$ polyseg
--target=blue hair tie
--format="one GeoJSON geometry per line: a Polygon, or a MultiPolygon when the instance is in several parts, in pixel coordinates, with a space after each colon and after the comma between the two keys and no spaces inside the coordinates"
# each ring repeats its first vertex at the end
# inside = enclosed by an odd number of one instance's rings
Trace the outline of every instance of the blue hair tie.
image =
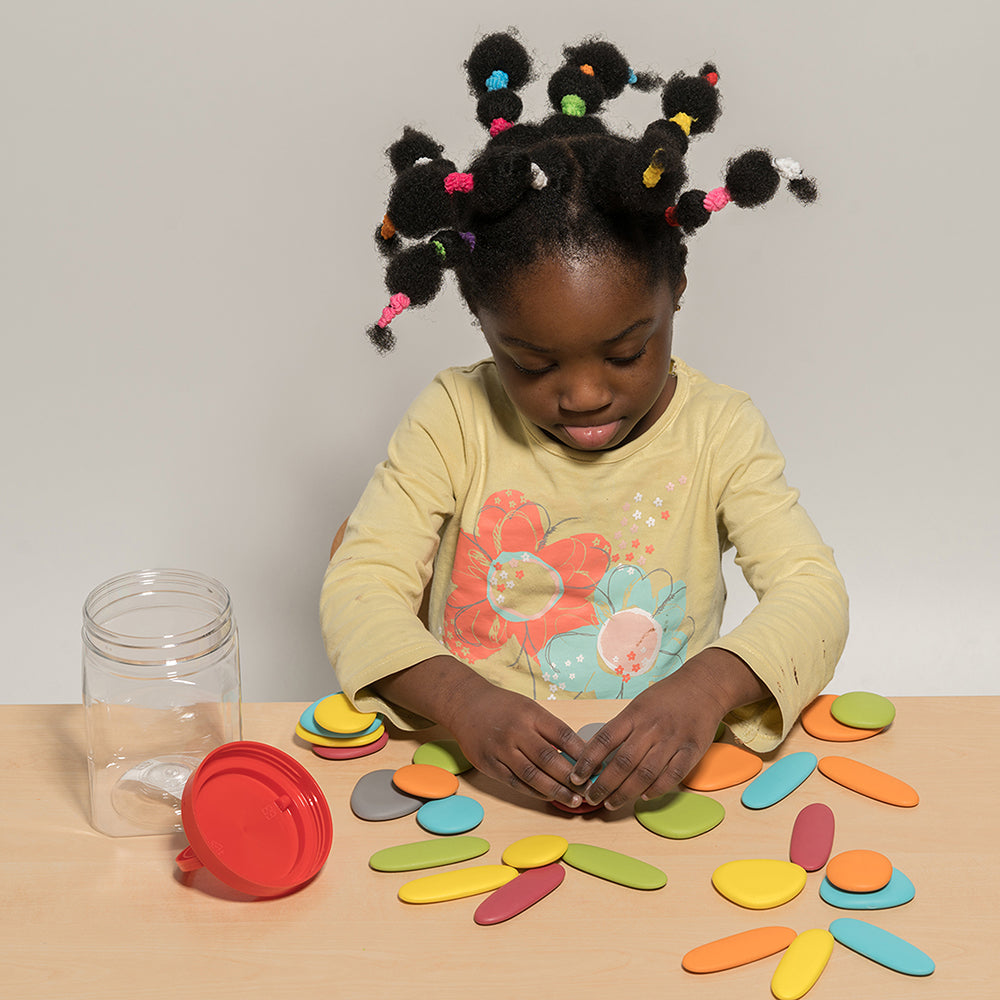
{"type": "Polygon", "coordinates": [[[501,70],[494,70],[487,79],[485,84],[488,91],[494,91],[507,88],[509,81],[509,77],[507,73],[501,70]]]}
{"type": "Polygon", "coordinates": [[[629,67],[629,74],[628,85],[634,85],[638,82],[638,78],[635,72],[629,67]]]}

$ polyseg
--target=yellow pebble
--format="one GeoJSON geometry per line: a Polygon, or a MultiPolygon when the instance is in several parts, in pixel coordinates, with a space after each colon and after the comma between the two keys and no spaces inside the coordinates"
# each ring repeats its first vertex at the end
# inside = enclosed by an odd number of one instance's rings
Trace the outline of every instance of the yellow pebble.
{"type": "Polygon", "coordinates": [[[771,982],[771,991],[778,1000],[798,1000],[808,992],[822,973],[832,953],[834,945],[833,935],[826,929],[812,929],[799,934],[788,947],[775,970],[771,982]]]}
{"type": "Polygon", "coordinates": [[[503,863],[519,869],[541,867],[559,860],[567,849],[568,843],[565,838],[555,835],[537,835],[524,838],[509,845],[502,854],[503,863]]]}

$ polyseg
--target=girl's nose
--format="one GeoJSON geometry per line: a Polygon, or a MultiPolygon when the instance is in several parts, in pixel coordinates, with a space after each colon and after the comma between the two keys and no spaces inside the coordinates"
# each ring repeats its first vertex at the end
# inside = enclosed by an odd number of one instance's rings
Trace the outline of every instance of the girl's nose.
{"type": "Polygon", "coordinates": [[[601,372],[593,370],[588,367],[584,369],[572,369],[567,372],[559,388],[559,406],[562,411],[579,414],[593,413],[605,409],[612,402],[613,394],[601,372]]]}

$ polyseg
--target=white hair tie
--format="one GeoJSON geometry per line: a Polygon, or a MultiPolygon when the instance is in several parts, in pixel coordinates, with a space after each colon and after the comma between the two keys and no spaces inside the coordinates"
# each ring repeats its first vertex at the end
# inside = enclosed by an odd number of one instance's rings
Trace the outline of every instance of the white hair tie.
{"type": "Polygon", "coordinates": [[[788,158],[777,158],[772,160],[772,165],[781,178],[787,181],[797,180],[803,176],[803,171],[801,165],[795,160],[788,158]]]}
{"type": "Polygon", "coordinates": [[[530,183],[532,188],[536,190],[541,190],[546,187],[548,183],[548,178],[537,163],[531,162],[531,179],[530,183]]]}

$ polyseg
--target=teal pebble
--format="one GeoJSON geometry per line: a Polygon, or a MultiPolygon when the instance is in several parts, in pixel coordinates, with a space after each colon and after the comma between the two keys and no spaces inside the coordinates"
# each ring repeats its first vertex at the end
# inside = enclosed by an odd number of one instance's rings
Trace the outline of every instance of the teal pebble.
{"type": "Polygon", "coordinates": [[[484,819],[484,810],[482,805],[470,797],[459,795],[453,795],[445,798],[428,801],[416,811],[416,819],[419,825],[428,832],[440,835],[453,835],[465,833],[477,827],[484,819]]]}
{"type": "Polygon", "coordinates": [[[934,972],[935,964],[932,959],[917,947],[877,926],[854,918],[835,919],[829,926],[829,931],[838,942],[856,952],[894,971],[915,976],[926,976],[934,972]]]}
{"type": "Polygon", "coordinates": [[[770,807],[787,796],[806,780],[815,769],[818,763],[816,755],[808,751],[800,751],[778,759],[756,777],[744,790],[741,797],[742,804],[748,808],[759,809],[770,807]]]}
{"type": "Polygon", "coordinates": [[[871,910],[892,908],[909,902],[915,897],[915,888],[911,880],[897,869],[893,869],[889,883],[881,889],[873,892],[851,892],[842,890],[832,885],[826,877],[821,884],[819,894],[824,902],[842,909],[857,910],[871,910]]]}

